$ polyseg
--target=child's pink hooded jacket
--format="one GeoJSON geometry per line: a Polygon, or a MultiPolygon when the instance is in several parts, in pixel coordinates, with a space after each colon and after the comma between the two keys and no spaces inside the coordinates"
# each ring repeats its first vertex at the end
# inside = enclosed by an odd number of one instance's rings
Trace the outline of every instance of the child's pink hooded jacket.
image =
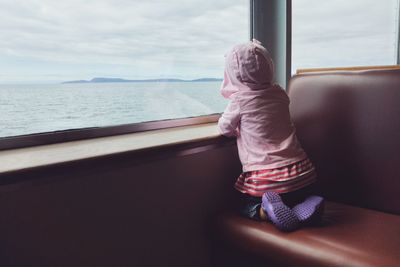
{"type": "Polygon", "coordinates": [[[278,168],[301,160],[307,157],[296,138],[295,129],[291,121],[288,105],[290,100],[284,90],[277,85],[272,84],[274,73],[274,68],[272,60],[268,52],[257,40],[234,47],[226,57],[226,62],[224,78],[221,88],[221,95],[231,100],[218,122],[220,133],[226,136],[236,136],[238,149],[244,172],[256,170],[278,168]]]}

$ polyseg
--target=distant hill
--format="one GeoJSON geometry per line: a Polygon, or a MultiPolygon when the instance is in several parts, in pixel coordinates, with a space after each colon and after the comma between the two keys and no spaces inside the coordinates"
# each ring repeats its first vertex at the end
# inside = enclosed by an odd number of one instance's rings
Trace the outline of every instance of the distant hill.
{"type": "Polygon", "coordinates": [[[189,81],[192,82],[212,82],[221,81],[224,79],[216,78],[199,78],[201,79],[196,79],[189,81]]]}
{"type": "Polygon", "coordinates": [[[214,78],[203,78],[191,80],[173,79],[168,78],[156,79],[149,79],[135,80],[131,80],[119,78],[111,78],[97,77],[90,80],[82,80],[68,81],[62,82],[63,84],[74,83],[113,83],[134,82],[211,82],[222,81],[222,79],[214,78]]]}

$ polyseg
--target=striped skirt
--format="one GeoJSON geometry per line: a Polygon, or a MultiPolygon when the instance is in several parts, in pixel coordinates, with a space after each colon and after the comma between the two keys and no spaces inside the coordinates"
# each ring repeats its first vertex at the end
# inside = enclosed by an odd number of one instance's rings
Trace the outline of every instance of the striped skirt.
{"type": "Polygon", "coordinates": [[[273,191],[279,193],[285,193],[294,191],[311,184],[316,181],[316,174],[315,169],[311,161],[307,158],[300,161],[289,165],[273,169],[268,169],[245,172],[240,175],[235,183],[235,187],[238,191],[257,197],[261,197],[265,191],[273,191]]]}

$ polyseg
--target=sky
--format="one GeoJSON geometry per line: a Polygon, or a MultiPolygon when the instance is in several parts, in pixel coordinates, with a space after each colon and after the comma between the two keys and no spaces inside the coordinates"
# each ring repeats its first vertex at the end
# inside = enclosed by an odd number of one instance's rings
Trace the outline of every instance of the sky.
{"type": "Polygon", "coordinates": [[[370,65],[396,65],[398,32],[399,0],[328,0],[324,1],[312,0],[293,0],[292,43],[292,72],[298,68],[355,66],[370,65]]]}
{"type": "MultiPolygon", "coordinates": [[[[90,79],[94,77],[117,77],[129,79],[168,78],[194,79],[205,77],[221,78],[223,74],[224,54],[235,44],[249,40],[249,13],[248,0],[153,0],[149,1],[137,0],[70,0],[66,1],[44,0],[0,0],[0,83],[51,83],[71,80],[90,79]]],[[[397,19],[398,0],[329,0],[325,1],[313,0],[293,0],[293,68],[369,64],[378,65],[394,63],[395,57],[398,24],[397,19]]]]}
{"type": "Polygon", "coordinates": [[[154,0],[150,1],[136,0],[70,0],[66,1],[46,0],[0,0],[0,82],[58,81],[88,79],[95,77],[116,77],[138,79],[170,77],[188,79],[203,77],[222,77],[222,70],[224,62],[224,55],[231,46],[239,42],[244,42],[249,39],[248,0],[191,0],[187,1],[175,0],[154,0]]]}

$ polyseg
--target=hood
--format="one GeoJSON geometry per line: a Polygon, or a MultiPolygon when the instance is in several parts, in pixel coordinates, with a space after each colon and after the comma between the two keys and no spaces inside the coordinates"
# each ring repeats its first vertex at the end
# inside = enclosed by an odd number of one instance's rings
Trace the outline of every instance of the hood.
{"type": "Polygon", "coordinates": [[[221,87],[221,93],[225,98],[229,98],[234,94],[241,91],[258,90],[266,89],[272,86],[274,74],[274,67],[273,62],[266,48],[262,46],[260,42],[254,39],[252,41],[244,44],[236,45],[226,56],[224,75],[224,78],[221,87]]]}

